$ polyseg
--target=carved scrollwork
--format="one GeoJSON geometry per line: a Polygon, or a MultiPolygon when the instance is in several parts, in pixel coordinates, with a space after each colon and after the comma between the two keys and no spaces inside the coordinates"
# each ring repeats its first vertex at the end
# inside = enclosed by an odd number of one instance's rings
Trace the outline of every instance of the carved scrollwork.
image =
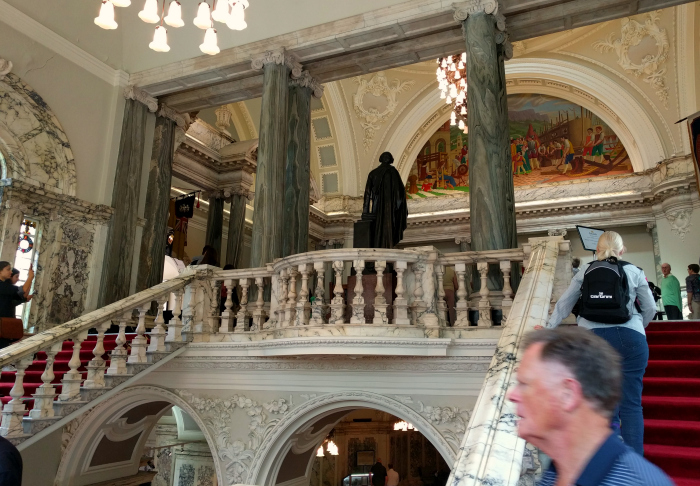
{"type": "Polygon", "coordinates": [[[390,85],[383,71],[378,73],[369,80],[357,76],[355,80],[358,84],[358,89],[353,98],[353,103],[354,109],[364,131],[364,138],[363,143],[366,153],[374,141],[375,132],[379,129],[381,124],[387,121],[395,111],[398,105],[397,95],[410,89],[416,82],[412,80],[402,82],[396,78],[390,85]],[[364,105],[364,98],[367,93],[377,97],[384,97],[387,101],[387,107],[381,112],[374,107],[366,108],[364,105]]]}
{"type": "Polygon", "coordinates": [[[646,83],[650,84],[665,107],[668,107],[668,90],[665,79],[666,69],[662,65],[667,61],[670,46],[666,30],[658,26],[662,12],[658,10],[647,14],[643,24],[626,17],[621,20],[622,25],[621,34],[618,39],[613,31],[606,39],[594,42],[593,47],[601,52],[614,51],[618,57],[618,65],[628,73],[634,74],[636,77],[643,76],[646,83]],[[634,62],[629,56],[630,48],[637,46],[647,37],[651,37],[654,41],[657,49],[656,53],[648,54],[641,58],[641,62],[634,62]]]}
{"type": "Polygon", "coordinates": [[[313,96],[319,99],[322,97],[324,90],[324,86],[320,84],[316,78],[312,77],[308,71],[303,71],[299,77],[290,81],[290,84],[308,88],[312,91],[313,96]]]}
{"type": "Polygon", "coordinates": [[[692,209],[679,209],[666,212],[665,215],[671,226],[671,230],[680,237],[681,240],[684,240],[687,233],[689,232],[692,225],[692,209]]]}
{"type": "Polygon", "coordinates": [[[290,70],[292,79],[296,79],[302,76],[302,66],[294,55],[285,51],[285,49],[280,49],[267,51],[261,56],[252,60],[251,65],[253,69],[258,70],[263,69],[264,65],[270,63],[281,65],[286,65],[290,70]]]}
{"type": "Polygon", "coordinates": [[[12,70],[13,64],[12,62],[7,60],[3,59],[0,58],[0,77],[2,77],[6,75],[12,70]]]}
{"type": "Polygon", "coordinates": [[[468,18],[472,14],[482,12],[495,15],[498,14],[498,10],[499,6],[497,0],[470,0],[466,2],[453,4],[454,11],[454,20],[458,22],[462,22],[468,18]]]}

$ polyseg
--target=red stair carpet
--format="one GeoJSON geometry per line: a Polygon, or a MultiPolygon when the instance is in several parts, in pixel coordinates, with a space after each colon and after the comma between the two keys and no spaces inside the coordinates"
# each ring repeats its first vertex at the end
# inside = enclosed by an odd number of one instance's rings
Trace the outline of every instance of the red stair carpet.
{"type": "Polygon", "coordinates": [[[642,400],[645,426],[645,457],[668,473],[679,486],[700,486],[700,321],[654,321],[646,328],[650,355],[645,375],[642,400]]]}

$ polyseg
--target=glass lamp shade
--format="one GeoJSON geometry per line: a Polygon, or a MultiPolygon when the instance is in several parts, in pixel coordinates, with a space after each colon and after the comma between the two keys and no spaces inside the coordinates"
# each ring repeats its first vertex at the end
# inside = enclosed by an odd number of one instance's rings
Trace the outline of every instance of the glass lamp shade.
{"type": "Polygon", "coordinates": [[[160,20],[160,16],[158,13],[158,7],[157,0],[146,0],[143,10],[140,11],[138,15],[144,22],[149,23],[156,23],[160,20]]]}
{"type": "Polygon", "coordinates": [[[194,25],[201,29],[207,29],[211,28],[210,8],[207,2],[200,2],[197,15],[193,21],[194,25]]]}
{"type": "Polygon", "coordinates": [[[184,26],[184,22],[181,15],[181,4],[177,0],[173,0],[170,4],[168,14],[164,19],[164,20],[169,26],[177,28],[184,26]]]}
{"type": "Polygon", "coordinates": [[[127,7],[131,5],[131,0],[111,0],[114,6],[117,7],[127,7]]]}
{"type": "Polygon", "coordinates": [[[227,23],[230,17],[229,10],[229,5],[227,0],[218,0],[213,11],[211,17],[212,15],[213,20],[223,23],[227,23]]]}
{"type": "Polygon", "coordinates": [[[115,20],[114,6],[110,0],[104,0],[101,5],[99,15],[94,19],[94,23],[100,27],[107,30],[111,30],[116,29],[118,25],[115,20]]]}
{"type": "Polygon", "coordinates": [[[230,29],[235,30],[243,30],[248,26],[245,20],[244,7],[241,2],[236,2],[233,6],[231,12],[227,25],[230,29]]]}
{"type": "Polygon", "coordinates": [[[230,5],[233,6],[238,3],[242,4],[243,8],[246,9],[249,7],[249,1],[247,0],[229,0],[230,5]]]}
{"type": "Polygon", "coordinates": [[[155,30],[154,39],[149,45],[151,49],[157,52],[167,52],[171,49],[167,43],[167,30],[162,26],[157,26],[155,30]]]}
{"type": "Polygon", "coordinates": [[[204,42],[200,45],[200,49],[203,53],[211,55],[219,54],[220,50],[217,44],[217,39],[216,30],[212,28],[208,28],[205,34],[204,42]]]}
{"type": "Polygon", "coordinates": [[[323,446],[322,444],[318,449],[316,455],[316,457],[324,457],[323,446]]]}
{"type": "Polygon", "coordinates": [[[339,451],[337,446],[332,440],[328,442],[327,447],[328,452],[333,456],[337,456],[339,455],[339,451]]]}

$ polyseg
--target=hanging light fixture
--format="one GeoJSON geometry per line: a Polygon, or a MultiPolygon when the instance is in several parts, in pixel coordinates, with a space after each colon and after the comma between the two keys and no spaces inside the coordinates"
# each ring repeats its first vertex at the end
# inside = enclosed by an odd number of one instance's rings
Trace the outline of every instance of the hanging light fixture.
{"type": "Polygon", "coordinates": [[[94,23],[100,27],[107,30],[111,30],[116,29],[118,25],[115,20],[114,6],[110,0],[103,0],[100,9],[98,17],[94,18],[94,23]]]}
{"type": "Polygon", "coordinates": [[[329,453],[333,456],[337,456],[339,455],[339,451],[337,445],[331,440],[330,440],[327,445],[327,449],[329,453]]]}
{"type": "Polygon", "coordinates": [[[131,4],[131,0],[111,0],[114,6],[117,7],[129,7],[131,4]]]}
{"type": "Polygon", "coordinates": [[[213,28],[208,28],[205,34],[204,42],[200,45],[200,49],[204,54],[214,55],[219,54],[220,50],[217,44],[217,31],[213,28]]]}
{"type": "Polygon", "coordinates": [[[214,5],[214,9],[211,15],[214,20],[223,23],[227,23],[230,17],[228,0],[217,0],[214,5]]]}
{"type": "Polygon", "coordinates": [[[413,425],[404,421],[399,421],[401,422],[396,422],[394,425],[394,430],[397,431],[401,431],[416,430],[413,425]]]}
{"type": "Polygon", "coordinates": [[[149,23],[156,23],[161,20],[161,16],[158,13],[158,5],[157,0],[146,0],[143,10],[140,11],[138,15],[144,22],[149,23]]]}
{"type": "Polygon", "coordinates": [[[172,27],[177,28],[184,26],[184,22],[181,15],[181,4],[177,0],[173,0],[169,5],[168,14],[164,19],[165,23],[172,27]]]}
{"type": "Polygon", "coordinates": [[[230,15],[227,24],[228,27],[233,30],[244,30],[247,26],[245,19],[244,9],[248,7],[248,2],[239,0],[232,4],[231,14],[230,15]]]}
{"type": "Polygon", "coordinates": [[[467,116],[467,94],[466,71],[466,52],[460,55],[450,56],[437,59],[438,66],[436,73],[440,91],[440,98],[445,100],[446,104],[452,105],[451,125],[455,125],[458,118],[464,123],[467,116]]]}
{"type": "Polygon", "coordinates": [[[212,27],[211,16],[210,8],[207,2],[201,2],[198,7],[198,12],[196,17],[193,22],[195,26],[199,28],[204,30],[208,29],[212,27]]]}
{"type": "Polygon", "coordinates": [[[318,448],[316,455],[316,457],[324,457],[323,444],[318,448]]]}
{"type": "Polygon", "coordinates": [[[161,25],[156,27],[154,35],[154,40],[148,45],[151,49],[157,52],[169,52],[170,48],[167,42],[167,30],[161,25]]]}

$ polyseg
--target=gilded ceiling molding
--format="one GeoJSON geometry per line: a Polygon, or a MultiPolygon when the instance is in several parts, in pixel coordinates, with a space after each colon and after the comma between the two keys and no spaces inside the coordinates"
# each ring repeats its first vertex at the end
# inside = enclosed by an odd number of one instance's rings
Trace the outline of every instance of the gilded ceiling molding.
{"type": "Polygon", "coordinates": [[[594,43],[593,47],[601,53],[614,51],[618,58],[618,64],[624,71],[637,77],[644,76],[643,80],[653,88],[664,107],[668,108],[668,99],[669,91],[666,85],[666,68],[661,66],[667,61],[670,46],[666,30],[659,26],[661,10],[646,13],[644,24],[640,23],[627,17],[621,19],[622,27],[620,37],[616,38],[615,32],[611,33],[608,38],[594,43]],[[638,46],[647,37],[653,39],[656,46],[656,52],[644,55],[640,62],[635,62],[630,59],[629,54],[630,48],[638,46]]]}
{"type": "Polygon", "coordinates": [[[156,98],[149,96],[146,92],[134,85],[128,85],[124,90],[124,98],[140,102],[146,106],[150,112],[155,113],[158,109],[158,101],[156,98]]]}
{"type": "Polygon", "coordinates": [[[302,76],[302,66],[297,57],[293,54],[288,52],[282,47],[281,49],[266,51],[263,55],[252,60],[251,65],[252,69],[258,70],[262,70],[265,64],[273,63],[279,65],[286,65],[290,70],[292,79],[296,79],[302,76]]]}
{"type": "Polygon", "coordinates": [[[324,86],[320,84],[316,78],[312,77],[308,71],[302,71],[302,75],[297,78],[290,81],[290,85],[294,85],[302,87],[311,89],[313,94],[317,99],[321,99],[324,91],[324,86]]]}
{"type": "Polygon", "coordinates": [[[353,105],[356,114],[364,131],[363,147],[367,153],[374,141],[376,131],[380,129],[380,125],[386,122],[394,113],[398,105],[397,95],[408,90],[415,84],[414,80],[402,82],[398,79],[394,79],[390,85],[384,73],[380,71],[369,80],[359,77],[353,78],[359,87],[353,97],[353,105]],[[363,105],[364,97],[367,93],[377,97],[384,97],[387,101],[387,106],[381,113],[375,107],[367,108],[363,105]]]}
{"type": "Polygon", "coordinates": [[[163,117],[171,120],[176,123],[176,125],[186,131],[187,131],[191,123],[191,119],[189,113],[182,114],[175,110],[164,104],[161,104],[159,109],[157,113],[157,116],[163,117]]]}
{"type": "Polygon", "coordinates": [[[4,59],[0,58],[0,77],[4,77],[6,75],[12,70],[13,64],[12,62],[4,59]]]}

